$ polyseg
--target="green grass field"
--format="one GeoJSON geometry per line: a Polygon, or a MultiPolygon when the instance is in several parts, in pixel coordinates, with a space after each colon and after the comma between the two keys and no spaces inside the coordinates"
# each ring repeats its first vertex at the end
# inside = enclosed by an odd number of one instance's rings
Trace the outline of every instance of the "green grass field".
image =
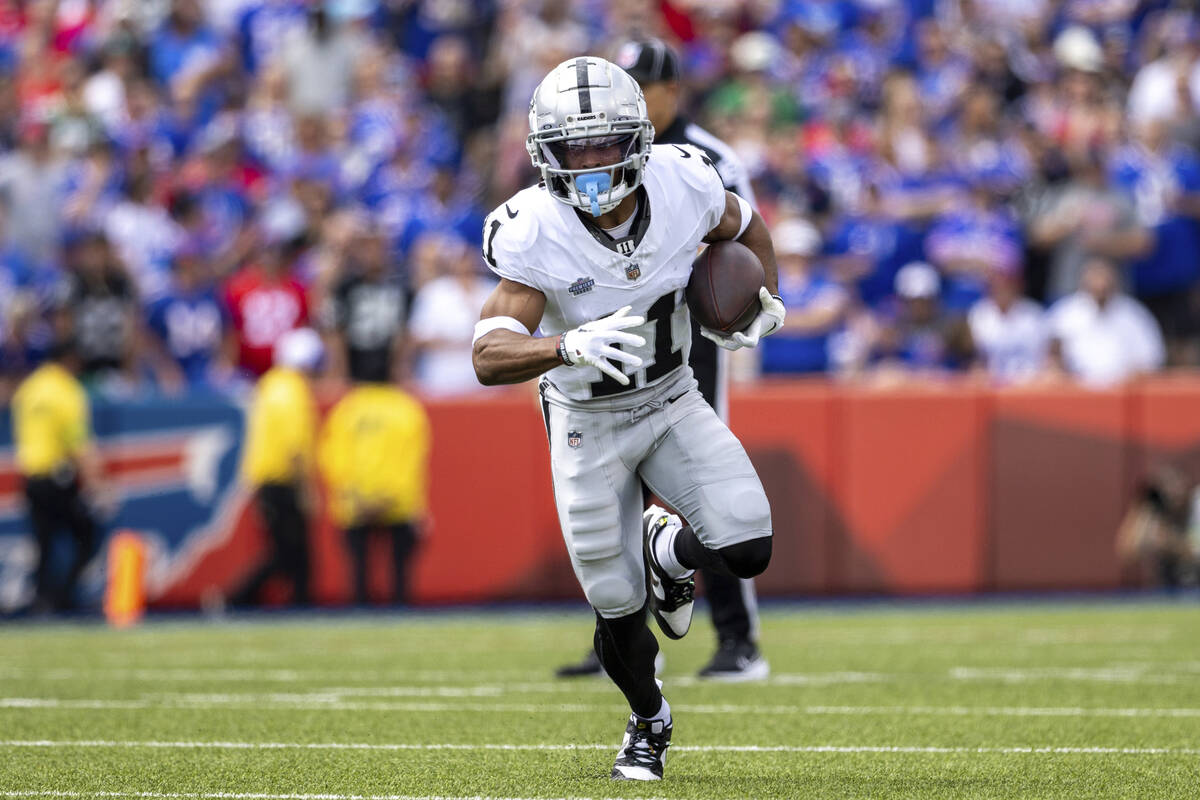
{"type": "Polygon", "coordinates": [[[1195,798],[1200,794],[1200,610],[1194,604],[1098,603],[1085,604],[791,607],[766,610],[762,634],[773,671],[770,682],[750,685],[712,685],[691,677],[711,651],[711,632],[701,615],[687,640],[666,643],[665,689],[675,711],[675,738],[663,783],[621,784],[607,778],[628,710],[608,680],[554,681],[552,666],[580,657],[590,639],[590,619],[582,610],[548,614],[441,614],[149,624],[124,633],[91,626],[12,626],[0,629],[0,797],[344,799],[355,797],[642,798],[979,797],[1195,798]]]}

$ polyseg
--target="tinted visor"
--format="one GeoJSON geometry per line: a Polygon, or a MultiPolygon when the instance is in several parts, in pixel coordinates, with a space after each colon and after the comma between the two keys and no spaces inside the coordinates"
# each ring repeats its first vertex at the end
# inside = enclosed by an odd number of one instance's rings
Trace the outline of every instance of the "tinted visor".
{"type": "Polygon", "coordinates": [[[586,156],[603,154],[608,156],[599,167],[616,165],[627,159],[633,154],[637,141],[637,135],[632,133],[592,137],[574,138],[548,143],[547,147],[560,166],[567,169],[580,168],[571,166],[572,163],[584,163],[590,160],[586,156]],[[615,151],[616,158],[608,154],[615,151]]]}

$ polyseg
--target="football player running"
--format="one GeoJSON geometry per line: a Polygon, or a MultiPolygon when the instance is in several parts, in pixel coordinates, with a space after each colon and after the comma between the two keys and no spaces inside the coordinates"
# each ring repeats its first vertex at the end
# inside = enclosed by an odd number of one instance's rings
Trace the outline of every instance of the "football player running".
{"type": "Polygon", "coordinates": [[[785,312],[776,292],[776,263],[767,227],[747,202],[727,190],[704,152],[688,145],[652,146],[653,131],[638,83],[614,64],[594,56],[560,63],[539,85],[532,96],[527,150],[542,179],[491,213],[484,225],[484,257],[501,281],[485,304],[475,334],[473,361],[478,378],[487,386],[539,378],[560,524],[574,571],[597,618],[593,645],[606,672],[627,698],[632,711],[612,773],[616,779],[660,780],[673,728],[670,709],[653,674],[658,643],[645,622],[647,606],[668,638],[682,638],[691,624],[695,569],[709,568],[741,579],[758,575],[767,567],[773,546],[770,510],[762,485],[742,446],[701,396],[688,363],[691,335],[684,291],[699,244],[736,239],[751,249],[764,265],[766,285],[760,289],[761,311],[745,331],[730,335],[701,331],[728,350],[752,345],[780,328],[785,312]],[[690,521],[688,526],[659,506],[642,511],[642,483],[690,521]]]}
{"type": "MultiPolygon", "coordinates": [[[[705,152],[728,189],[754,205],[755,199],[747,171],[731,147],[681,114],[682,97],[680,60],[676,52],[660,39],[646,39],[627,42],[617,49],[615,61],[642,89],[656,144],[692,144],[705,152]]],[[[759,627],[754,579],[738,579],[701,568],[698,581],[706,597],[717,643],[716,651],[698,674],[701,678],[726,681],[762,680],[769,676],[769,664],[758,646],[759,627]]],[[[688,360],[702,395],[728,425],[727,360],[717,344],[701,336],[698,323],[693,317],[691,347],[688,360]]],[[[564,678],[603,674],[603,669],[592,647],[581,661],[560,666],[554,674],[564,678]]],[[[655,666],[661,671],[661,659],[655,666]]]]}

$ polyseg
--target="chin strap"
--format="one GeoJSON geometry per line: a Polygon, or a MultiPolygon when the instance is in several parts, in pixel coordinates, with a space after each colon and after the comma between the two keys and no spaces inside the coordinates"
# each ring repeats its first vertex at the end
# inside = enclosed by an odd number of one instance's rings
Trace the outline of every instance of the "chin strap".
{"type": "Polygon", "coordinates": [[[601,213],[598,197],[600,192],[609,190],[611,186],[611,179],[608,172],[596,172],[576,176],[575,185],[586,193],[591,205],[591,212],[594,217],[599,217],[601,213]]]}

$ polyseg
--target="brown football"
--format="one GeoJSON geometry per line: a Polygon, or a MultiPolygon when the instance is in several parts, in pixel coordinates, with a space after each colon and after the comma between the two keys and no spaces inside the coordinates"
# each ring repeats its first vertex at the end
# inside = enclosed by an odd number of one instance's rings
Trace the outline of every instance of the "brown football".
{"type": "Polygon", "coordinates": [[[686,290],[686,300],[692,316],[703,326],[713,331],[728,334],[743,331],[753,320],[760,309],[759,288],[764,285],[765,274],[762,264],[750,249],[735,241],[723,241],[711,245],[693,262],[692,271],[686,290]]]}

